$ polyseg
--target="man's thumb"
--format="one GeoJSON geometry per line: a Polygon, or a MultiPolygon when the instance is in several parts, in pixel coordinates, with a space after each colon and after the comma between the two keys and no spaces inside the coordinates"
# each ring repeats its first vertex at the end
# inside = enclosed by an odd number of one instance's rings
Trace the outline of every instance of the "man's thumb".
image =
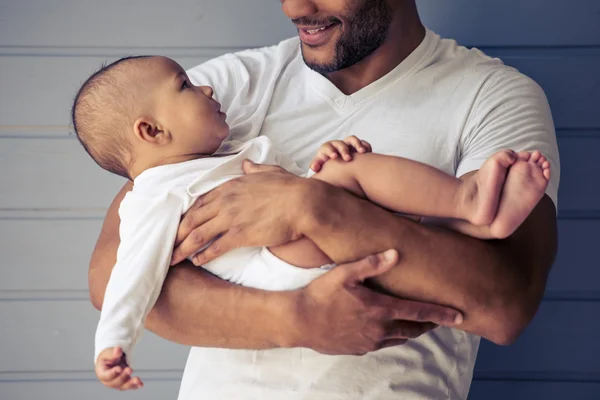
{"type": "Polygon", "coordinates": [[[255,173],[264,172],[281,171],[280,167],[273,165],[269,165],[257,164],[252,161],[248,159],[245,159],[242,164],[242,167],[245,174],[251,174],[255,173]]]}
{"type": "Polygon", "coordinates": [[[397,264],[399,258],[398,253],[395,249],[391,249],[384,252],[369,256],[353,263],[347,267],[347,276],[346,278],[357,283],[366,281],[366,279],[380,275],[387,271],[397,264]]]}

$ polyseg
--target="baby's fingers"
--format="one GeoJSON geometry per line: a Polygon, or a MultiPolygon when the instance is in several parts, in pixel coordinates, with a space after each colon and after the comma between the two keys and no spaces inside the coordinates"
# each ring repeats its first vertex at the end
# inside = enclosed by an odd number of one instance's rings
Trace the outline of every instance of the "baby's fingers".
{"type": "Polygon", "coordinates": [[[117,389],[120,389],[126,382],[130,381],[132,372],[131,368],[127,367],[118,375],[113,379],[109,381],[105,382],[103,382],[106,386],[117,389]]]}
{"type": "Polygon", "coordinates": [[[372,152],[372,149],[371,144],[364,140],[360,140],[361,143],[365,150],[365,152],[372,152]]]}
{"type": "Polygon", "coordinates": [[[331,144],[339,154],[342,158],[344,161],[348,161],[352,160],[352,157],[349,146],[345,142],[339,141],[333,141],[335,142],[331,142],[331,144]]]}
{"type": "Polygon", "coordinates": [[[366,142],[359,139],[356,136],[352,135],[343,140],[347,145],[352,147],[355,151],[359,153],[363,153],[367,151],[363,143],[367,143],[366,142]]]}
{"type": "Polygon", "coordinates": [[[318,154],[313,160],[310,165],[310,170],[311,168],[314,172],[318,172],[322,169],[323,164],[329,160],[329,156],[325,154],[318,154]]]}
{"type": "Polygon", "coordinates": [[[113,380],[122,373],[122,368],[119,366],[117,366],[110,368],[103,366],[97,366],[96,368],[96,372],[98,379],[104,383],[107,383],[113,380]]]}
{"type": "Polygon", "coordinates": [[[134,390],[143,387],[143,383],[139,377],[136,377],[132,378],[120,387],[119,390],[125,391],[126,390],[134,390]]]}

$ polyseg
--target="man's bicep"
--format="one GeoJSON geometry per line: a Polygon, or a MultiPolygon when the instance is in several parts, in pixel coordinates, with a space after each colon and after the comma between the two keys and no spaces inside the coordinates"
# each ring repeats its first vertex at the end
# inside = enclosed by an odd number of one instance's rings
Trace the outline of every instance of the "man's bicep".
{"type": "Polygon", "coordinates": [[[513,250],[513,256],[523,260],[522,265],[531,266],[532,270],[532,278],[539,277],[545,279],[554,261],[558,246],[558,240],[556,210],[555,205],[548,195],[544,196],[528,217],[512,236],[507,239],[509,245],[513,250]]]}
{"type": "MultiPolygon", "coordinates": [[[[519,283],[521,296],[518,297],[519,301],[513,303],[513,310],[507,314],[512,316],[513,321],[506,321],[507,324],[513,324],[515,331],[512,336],[516,338],[531,321],[538,309],[545,291],[549,272],[554,262],[558,246],[558,240],[556,214],[555,206],[549,196],[545,195],[517,231],[510,237],[504,240],[504,255],[514,267],[513,271],[517,276],[515,281],[519,283]]],[[[509,268],[509,264],[504,265],[509,268]]]]}
{"type": "Polygon", "coordinates": [[[116,261],[117,250],[120,242],[119,235],[119,228],[120,220],[118,212],[120,204],[127,192],[131,190],[134,182],[128,181],[117,194],[113,201],[109,207],[103,223],[103,225],[91,258],[88,275],[88,282],[91,302],[98,311],[101,308],[106,287],[112,269],[116,261]]]}

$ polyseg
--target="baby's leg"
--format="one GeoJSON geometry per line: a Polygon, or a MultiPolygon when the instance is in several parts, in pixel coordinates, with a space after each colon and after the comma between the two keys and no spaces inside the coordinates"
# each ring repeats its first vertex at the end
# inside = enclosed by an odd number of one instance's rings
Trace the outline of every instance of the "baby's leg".
{"type": "Polygon", "coordinates": [[[433,167],[422,163],[399,157],[371,153],[367,154],[356,154],[354,160],[346,163],[336,160],[328,161],[315,178],[328,181],[332,180],[343,183],[336,185],[348,188],[355,193],[363,196],[386,209],[406,214],[443,218],[463,219],[474,225],[487,225],[493,221],[498,207],[500,195],[508,168],[516,161],[517,155],[511,151],[504,151],[496,154],[486,163],[486,167],[475,176],[470,176],[465,179],[459,179],[433,167]]]}
{"type": "MultiPolygon", "coordinates": [[[[345,189],[360,197],[366,198],[390,210],[407,214],[459,219],[472,219],[489,223],[493,218],[497,208],[499,195],[504,180],[496,184],[495,195],[485,197],[489,204],[479,201],[483,192],[487,194],[490,190],[482,192],[472,188],[474,180],[463,181],[427,165],[403,158],[371,153],[354,155],[352,161],[329,160],[318,173],[312,177],[345,189]]],[[[332,262],[310,239],[304,238],[297,241],[270,248],[271,252],[288,263],[301,267],[315,267],[332,262]]],[[[474,224],[462,222],[455,225],[443,224],[461,231],[470,227],[474,224]]],[[[503,179],[506,172],[505,168],[498,173],[503,179]]]]}
{"type": "MultiPolygon", "coordinates": [[[[301,239],[278,246],[269,247],[269,250],[280,259],[298,267],[305,268],[316,268],[333,262],[313,241],[307,238],[301,238],[301,239]]],[[[354,178],[352,170],[343,162],[340,162],[339,168],[334,171],[330,167],[327,173],[320,173],[313,176],[315,178],[326,182],[332,185],[345,189],[354,194],[360,197],[365,197],[362,191],[354,178]]],[[[328,163],[334,162],[330,160],[328,163]]]]}

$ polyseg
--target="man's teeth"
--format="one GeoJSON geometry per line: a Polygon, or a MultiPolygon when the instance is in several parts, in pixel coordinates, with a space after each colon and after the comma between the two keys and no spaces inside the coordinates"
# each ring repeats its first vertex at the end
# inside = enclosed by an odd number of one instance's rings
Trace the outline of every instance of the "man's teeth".
{"type": "Polygon", "coordinates": [[[321,31],[326,29],[329,26],[325,26],[320,28],[307,30],[305,31],[310,34],[314,34],[321,31]]]}

